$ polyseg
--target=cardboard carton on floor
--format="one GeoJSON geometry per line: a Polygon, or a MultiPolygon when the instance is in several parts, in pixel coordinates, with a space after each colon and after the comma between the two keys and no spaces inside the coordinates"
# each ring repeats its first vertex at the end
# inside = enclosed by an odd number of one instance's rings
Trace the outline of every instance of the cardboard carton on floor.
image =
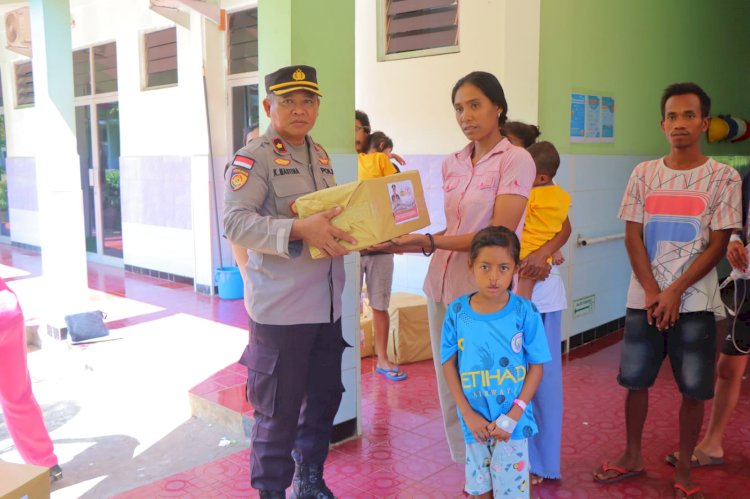
{"type": "MultiPolygon", "coordinates": [[[[342,241],[342,246],[351,251],[356,251],[426,227],[430,224],[419,171],[408,171],[388,176],[353,182],[321,190],[302,196],[295,201],[294,209],[302,219],[337,206],[344,207],[343,211],[332,220],[332,224],[348,233],[358,241],[355,246],[342,241]]],[[[312,258],[324,258],[323,252],[318,248],[310,247],[312,258]]]]}
{"type": "Polygon", "coordinates": [[[0,461],[0,499],[50,499],[50,477],[48,468],[23,464],[12,463],[0,461]]]}
{"type": "Polygon", "coordinates": [[[372,317],[362,317],[360,320],[360,355],[362,358],[371,356],[375,354],[374,347],[374,340],[372,326],[372,317]]]}
{"type": "Polygon", "coordinates": [[[390,327],[387,350],[389,360],[393,363],[400,364],[415,362],[432,358],[432,353],[427,312],[426,297],[407,293],[392,293],[389,310],[390,318],[390,327]]]}

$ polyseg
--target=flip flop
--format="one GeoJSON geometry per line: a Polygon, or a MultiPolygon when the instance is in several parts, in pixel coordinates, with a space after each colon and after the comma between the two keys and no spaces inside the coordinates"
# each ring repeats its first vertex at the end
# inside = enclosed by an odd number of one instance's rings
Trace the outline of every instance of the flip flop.
{"type": "Polygon", "coordinates": [[[688,498],[692,497],[697,493],[701,492],[701,489],[698,485],[689,490],[684,486],[680,484],[673,483],[673,487],[675,490],[675,495],[677,498],[678,491],[682,492],[688,498]]]}
{"type": "Polygon", "coordinates": [[[385,369],[377,367],[376,372],[382,375],[388,379],[394,381],[399,381],[407,379],[407,374],[398,370],[398,368],[394,369],[385,369]]]}
{"type": "MultiPolygon", "coordinates": [[[[723,465],[725,462],[723,458],[711,456],[696,448],[693,453],[691,461],[691,467],[693,468],[715,466],[723,465]]],[[[665,459],[667,463],[673,466],[677,465],[678,460],[677,451],[667,455],[665,459]]]]}
{"type": "Polygon", "coordinates": [[[610,484],[619,482],[628,478],[644,475],[646,473],[645,469],[637,470],[628,470],[619,466],[611,465],[607,462],[604,462],[601,466],[602,472],[606,473],[611,470],[615,471],[619,474],[609,478],[600,479],[594,474],[594,481],[601,484],[610,484]]]}

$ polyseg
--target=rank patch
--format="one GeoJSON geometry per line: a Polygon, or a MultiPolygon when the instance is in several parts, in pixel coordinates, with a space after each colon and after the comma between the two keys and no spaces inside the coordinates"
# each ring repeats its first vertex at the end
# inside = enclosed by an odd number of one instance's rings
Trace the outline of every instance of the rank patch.
{"type": "Polygon", "coordinates": [[[232,166],[244,168],[248,170],[252,169],[254,164],[254,160],[250,158],[243,156],[239,155],[235,155],[234,159],[232,163],[232,166]]]}
{"type": "Polygon", "coordinates": [[[231,172],[230,180],[230,184],[233,191],[237,191],[238,190],[245,185],[249,177],[250,170],[240,167],[234,167],[231,172]]]}
{"type": "Polygon", "coordinates": [[[275,147],[276,152],[281,153],[287,153],[287,150],[283,142],[280,138],[277,137],[273,139],[274,149],[275,147]]]}
{"type": "Polygon", "coordinates": [[[319,160],[320,163],[324,165],[328,165],[330,162],[331,161],[327,158],[320,157],[319,160]]]}
{"type": "Polygon", "coordinates": [[[277,165],[286,166],[290,164],[291,162],[291,160],[283,158],[276,158],[274,161],[277,165]]]}

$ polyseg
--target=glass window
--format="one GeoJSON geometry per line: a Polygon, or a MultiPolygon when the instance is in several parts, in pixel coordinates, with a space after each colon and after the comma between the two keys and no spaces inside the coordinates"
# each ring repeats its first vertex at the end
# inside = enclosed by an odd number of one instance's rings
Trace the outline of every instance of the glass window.
{"type": "Polygon", "coordinates": [[[16,106],[26,106],[33,105],[34,101],[33,76],[32,62],[29,61],[14,64],[16,85],[16,106]]]}
{"type": "Polygon", "coordinates": [[[458,48],[458,0],[385,0],[384,20],[384,45],[381,49],[382,58],[387,60],[391,56],[398,55],[410,57],[453,51],[458,48]],[[454,50],[444,50],[450,47],[454,50]]]}
{"type": "Polygon", "coordinates": [[[257,9],[252,9],[230,14],[228,23],[229,47],[228,53],[229,59],[229,73],[234,74],[258,71],[258,32],[257,9]]]}
{"type": "MultiPolygon", "coordinates": [[[[106,44],[97,46],[92,48],[93,55],[94,73],[95,93],[99,94],[110,92],[115,92],[118,90],[117,83],[117,63],[116,44],[113,42],[106,44]]],[[[175,83],[176,81],[176,68],[175,70],[175,83]]]]}
{"type": "Polygon", "coordinates": [[[91,85],[90,62],[89,49],[81,49],[73,52],[73,66],[74,88],[74,95],[77,97],[91,95],[91,85]]]}
{"type": "Polygon", "coordinates": [[[146,84],[146,88],[177,84],[178,80],[177,59],[176,28],[172,28],[145,34],[146,84]]]}

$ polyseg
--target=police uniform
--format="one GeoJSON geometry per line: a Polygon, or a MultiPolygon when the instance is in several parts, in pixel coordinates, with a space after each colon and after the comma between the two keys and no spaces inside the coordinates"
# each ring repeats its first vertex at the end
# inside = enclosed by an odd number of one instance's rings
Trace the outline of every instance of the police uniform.
{"type": "MultiPolygon", "coordinates": [[[[250,341],[239,361],[248,368],[247,396],[256,411],[252,434],[251,483],[255,489],[282,491],[291,483],[296,463],[322,467],[327,455],[333,419],[338,409],[343,391],[341,380],[341,359],[344,346],[341,329],[341,297],[345,279],[342,257],[314,260],[303,241],[289,241],[294,215],[290,206],[299,196],[335,185],[331,162],[324,149],[306,135],[304,146],[292,146],[271,128],[237,152],[226,174],[224,221],[225,233],[231,242],[249,249],[245,302],[251,325],[250,341]]],[[[285,93],[297,90],[307,90],[320,95],[314,69],[307,66],[292,66],[268,75],[265,80],[267,93],[285,93]]]]}

